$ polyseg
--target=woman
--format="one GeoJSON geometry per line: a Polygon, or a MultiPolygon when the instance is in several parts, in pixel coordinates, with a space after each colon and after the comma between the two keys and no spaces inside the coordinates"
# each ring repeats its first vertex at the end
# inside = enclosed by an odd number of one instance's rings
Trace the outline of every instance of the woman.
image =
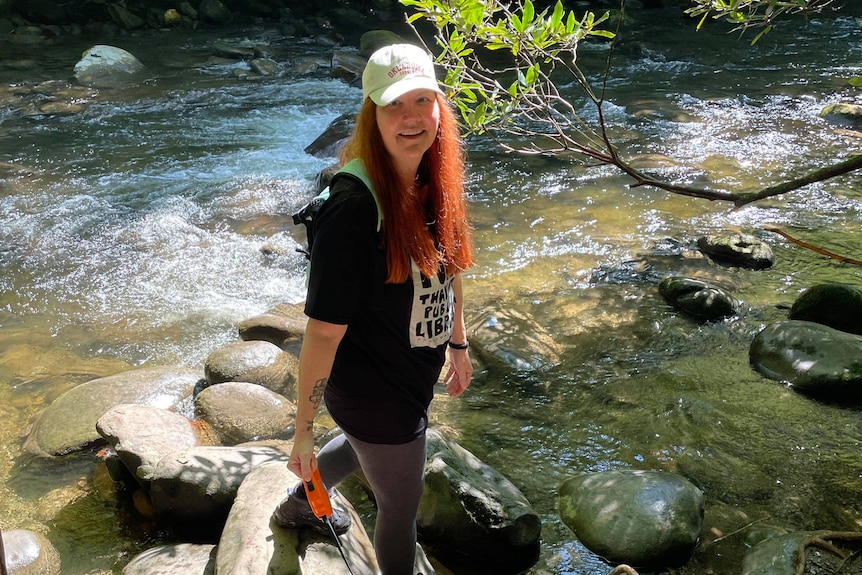
{"type": "MultiPolygon", "coordinates": [[[[342,153],[341,164],[359,157],[366,170],[383,214],[383,232],[376,231],[378,209],[374,198],[359,180],[344,175],[333,178],[330,197],[317,216],[305,312],[309,318],[300,356],[296,433],[288,468],[307,482],[318,468],[325,486],[331,487],[361,468],[372,489],[378,510],[373,543],[382,575],[412,575],[416,548],[416,517],[423,487],[428,409],[448,351],[450,367],[443,379],[450,396],[460,396],[470,384],[472,373],[464,324],[461,273],[474,263],[464,197],[464,155],[456,123],[434,75],[433,61],[423,49],[402,43],[382,48],[372,55],[363,73],[363,104],[352,139],[342,153]],[[323,399],[343,433],[314,454],[313,421],[323,399]]],[[[311,513],[300,482],[274,512],[273,521],[284,527],[309,527],[326,534],[326,527],[311,513]]],[[[331,517],[338,533],[350,527],[349,516],[336,510],[331,517]]]]}

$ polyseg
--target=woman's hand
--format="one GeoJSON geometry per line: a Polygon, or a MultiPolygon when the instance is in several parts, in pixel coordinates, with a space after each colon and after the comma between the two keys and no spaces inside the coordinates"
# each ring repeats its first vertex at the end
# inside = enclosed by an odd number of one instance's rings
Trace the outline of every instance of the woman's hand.
{"type": "Polygon", "coordinates": [[[311,481],[313,472],[317,467],[317,461],[314,452],[314,440],[313,435],[309,433],[295,436],[291,452],[288,461],[288,469],[306,482],[311,481]]]}
{"type": "Polygon", "coordinates": [[[455,397],[462,395],[470,385],[473,371],[472,364],[470,360],[468,349],[455,349],[449,348],[449,368],[443,380],[446,385],[446,391],[450,396],[455,397]]]}

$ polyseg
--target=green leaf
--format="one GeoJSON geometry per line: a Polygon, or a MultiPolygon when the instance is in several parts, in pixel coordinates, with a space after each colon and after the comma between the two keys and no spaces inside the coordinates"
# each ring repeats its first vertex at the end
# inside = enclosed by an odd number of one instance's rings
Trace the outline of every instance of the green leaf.
{"type": "Polygon", "coordinates": [[[862,76],[854,76],[849,79],[848,82],[851,86],[858,87],[862,87],[862,76]]]}

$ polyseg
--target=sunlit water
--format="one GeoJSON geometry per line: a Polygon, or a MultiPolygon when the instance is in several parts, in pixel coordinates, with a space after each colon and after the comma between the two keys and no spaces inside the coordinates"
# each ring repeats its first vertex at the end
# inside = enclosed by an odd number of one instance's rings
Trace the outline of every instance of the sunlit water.
{"type": "MultiPolygon", "coordinates": [[[[580,545],[555,512],[557,485],[567,477],[584,472],[624,468],[661,469],[682,473],[707,493],[707,527],[713,531],[682,573],[738,573],[745,548],[741,534],[711,541],[762,519],[806,529],[859,530],[862,427],[860,410],[813,401],[754,373],[748,365],[748,343],[763,325],[786,318],[786,307],[803,290],[824,280],[862,284],[860,269],[830,260],[761,230],[767,223],[847,257],[862,259],[862,178],[853,174],[741,209],[638,187],[610,168],[588,168],[566,161],[503,155],[485,141],[470,142],[470,197],[479,264],[466,278],[471,320],[488,317],[490,309],[531,318],[510,328],[551,338],[560,359],[528,370],[483,363],[467,396],[436,400],[435,419],[458,434],[463,445],[506,474],[533,504],[545,523],[537,573],[599,575],[610,568],[580,545]],[[726,287],[749,306],[739,319],[700,325],[670,309],[657,293],[657,280],[670,273],[694,275],[726,287]],[[776,251],[776,265],[765,272],[722,268],[691,254],[699,235],[737,230],[758,233],[776,251]]],[[[277,37],[264,28],[147,36],[111,42],[134,52],[149,67],[150,79],[134,89],[100,91],[74,116],[32,114],[38,95],[4,95],[0,118],[0,162],[6,162],[0,188],[0,524],[3,529],[25,528],[46,533],[63,555],[63,574],[119,572],[130,557],[167,537],[95,487],[90,455],[47,463],[22,456],[20,435],[37,412],[73,385],[140,365],[181,364],[200,368],[209,352],[236,338],[236,323],[282,302],[303,300],[302,263],[288,214],[310,194],[316,174],[331,163],[303,152],[333,118],[356,109],[361,92],[325,74],[254,81],[236,80],[227,66],[206,65],[214,41],[264,43],[277,37]],[[280,248],[271,256],[260,251],[267,244],[280,248]]],[[[664,178],[717,189],[754,190],[827,164],[859,147],[859,137],[825,123],[817,114],[827,103],[857,97],[845,80],[862,72],[862,33],[850,17],[783,24],[752,48],[715,24],[695,33],[693,21],[660,12],[638,18],[616,50],[605,107],[611,134],[625,158],[649,157],[664,178]],[[673,158],[657,166],[656,154],[673,158]]],[[[9,60],[33,59],[33,71],[0,68],[0,87],[68,79],[80,52],[98,41],[68,40],[36,50],[0,45],[9,60]]],[[[579,60],[591,78],[599,79],[608,46],[586,46],[579,60]]],[[[286,44],[292,55],[329,55],[330,49],[310,43],[286,44]]]]}

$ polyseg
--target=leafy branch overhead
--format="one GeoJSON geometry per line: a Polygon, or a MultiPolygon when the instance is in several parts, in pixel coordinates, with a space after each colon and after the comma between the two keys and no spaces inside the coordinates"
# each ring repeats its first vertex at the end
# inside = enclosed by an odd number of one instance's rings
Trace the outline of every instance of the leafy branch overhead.
{"type": "Polygon", "coordinates": [[[691,0],[695,5],[685,12],[694,17],[700,17],[699,30],[710,17],[714,19],[722,19],[734,25],[733,31],[744,31],[751,27],[763,28],[754,38],[751,43],[755,43],[766,33],[770,31],[774,22],[779,18],[787,15],[800,14],[808,15],[820,12],[832,4],[833,0],[691,0]]]}
{"type": "MultiPolygon", "coordinates": [[[[634,180],[633,186],[650,186],[681,195],[731,202],[738,206],[791,191],[814,182],[841,175],[862,168],[862,155],[855,155],[835,165],[816,170],[800,178],[753,192],[733,192],[695,188],[663,181],[637,170],[624,160],[609,138],[603,116],[604,91],[596,92],[578,66],[577,52],[580,43],[592,37],[611,42],[605,74],[609,73],[616,32],[599,27],[609,22],[609,13],[598,15],[588,11],[581,16],[565,9],[559,0],[553,8],[537,12],[531,0],[512,2],[501,0],[399,0],[416,11],[407,18],[411,25],[422,18],[434,26],[439,53],[436,61],[446,72],[444,82],[464,124],[466,135],[483,134],[493,139],[506,151],[524,154],[577,157],[590,164],[614,165],[634,180]],[[594,126],[582,118],[572,101],[562,94],[560,88],[574,83],[597,109],[597,121],[594,126]]],[[[696,0],[716,7],[728,2],[737,9],[760,0],[696,0]]],[[[830,0],[787,0],[793,4],[825,4],[830,0]]],[[[779,8],[784,5],[779,0],[762,0],[779,8]]]]}

